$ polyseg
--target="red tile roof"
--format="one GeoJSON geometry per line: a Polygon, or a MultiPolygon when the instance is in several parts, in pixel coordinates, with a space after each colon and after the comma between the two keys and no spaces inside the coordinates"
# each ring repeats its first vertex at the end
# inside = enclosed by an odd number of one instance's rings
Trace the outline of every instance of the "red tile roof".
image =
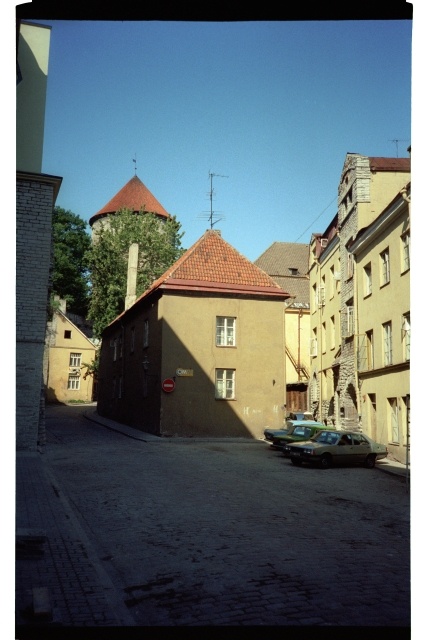
{"type": "Polygon", "coordinates": [[[411,167],[411,158],[398,158],[376,157],[369,157],[370,167],[371,171],[392,171],[409,172],[411,167]]]}
{"type": "Polygon", "coordinates": [[[89,222],[91,226],[94,221],[108,214],[112,214],[125,207],[138,213],[144,207],[145,211],[158,215],[168,219],[170,215],[152,194],[137,176],[133,176],[125,186],[100,210],[90,218],[89,222]]]}
{"type": "MultiPolygon", "coordinates": [[[[238,252],[220,236],[220,232],[213,230],[209,230],[193,245],[180,258],[137,299],[135,305],[157,290],[172,290],[195,291],[227,293],[243,295],[255,295],[275,297],[284,300],[291,296],[273,280],[269,275],[238,252]]],[[[125,312],[114,320],[111,325],[123,316],[125,312]]]]}

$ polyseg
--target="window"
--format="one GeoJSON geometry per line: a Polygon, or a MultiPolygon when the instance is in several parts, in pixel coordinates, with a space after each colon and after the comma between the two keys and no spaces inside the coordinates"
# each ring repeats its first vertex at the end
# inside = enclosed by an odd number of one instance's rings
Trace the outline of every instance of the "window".
{"type": "Polygon", "coordinates": [[[394,443],[399,443],[399,413],[397,401],[397,398],[388,398],[389,409],[389,413],[391,428],[391,441],[394,443]]]}
{"type": "Polygon", "coordinates": [[[380,254],[381,272],[381,286],[387,285],[390,281],[390,270],[389,253],[389,249],[387,248],[380,254]]]}
{"type": "Polygon", "coordinates": [[[80,353],[72,353],[71,351],[70,355],[69,366],[72,367],[79,367],[81,366],[81,362],[82,354],[80,353]]]}
{"type": "Polygon", "coordinates": [[[216,369],[215,388],[215,399],[235,399],[235,369],[216,369]]]}
{"type": "Polygon", "coordinates": [[[113,357],[113,361],[116,361],[117,359],[118,341],[119,340],[115,339],[113,341],[113,346],[114,352],[113,357]]]}
{"type": "Polygon", "coordinates": [[[403,235],[401,239],[402,239],[402,261],[403,259],[402,268],[402,273],[410,269],[410,233],[409,231],[403,235]]]}
{"type": "Polygon", "coordinates": [[[406,361],[410,360],[410,335],[411,331],[410,322],[410,313],[408,312],[402,316],[402,332],[403,354],[406,361]]]}
{"type": "Polygon", "coordinates": [[[335,316],[331,316],[330,321],[330,349],[333,350],[335,349],[336,332],[335,321],[335,316]]]}
{"type": "Polygon", "coordinates": [[[149,345],[149,322],[147,318],[146,320],[144,320],[143,342],[143,347],[148,347],[149,345]]]}
{"type": "Polygon", "coordinates": [[[299,271],[298,268],[293,267],[289,267],[290,276],[291,275],[299,275],[299,271]]]}
{"type": "Polygon", "coordinates": [[[236,319],[233,317],[224,317],[218,316],[216,319],[216,346],[235,346],[235,323],[236,319]]]}
{"type": "Polygon", "coordinates": [[[367,369],[369,370],[374,368],[374,358],[373,335],[373,330],[369,330],[371,331],[366,332],[366,351],[367,365],[367,369]]]}
{"type": "Polygon", "coordinates": [[[353,268],[354,261],[353,256],[352,254],[348,252],[347,255],[347,279],[349,279],[353,277],[354,267],[353,268]]]}
{"type": "Polygon", "coordinates": [[[124,377],[120,376],[118,382],[118,398],[122,398],[123,390],[123,378],[124,377]]]}
{"type": "Polygon", "coordinates": [[[352,302],[347,302],[344,313],[343,332],[343,337],[346,338],[351,337],[354,333],[354,308],[352,302]]]}
{"type": "Polygon", "coordinates": [[[383,343],[384,367],[392,364],[392,322],[388,322],[383,324],[383,343]]]}
{"type": "Polygon", "coordinates": [[[135,327],[131,327],[130,345],[130,349],[131,353],[133,353],[135,349],[135,327]]]}
{"type": "Polygon", "coordinates": [[[322,341],[321,339],[322,345],[322,353],[325,353],[326,351],[326,324],[324,321],[322,324],[322,341]]]}
{"type": "Polygon", "coordinates": [[[80,375],[70,374],[68,377],[68,387],[67,385],[68,390],[79,390],[80,388],[80,375]]]}
{"type": "Polygon", "coordinates": [[[65,330],[64,333],[64,339],[71,339],[71,333],[73,333],[69,330],[65,330]]]}
{"type": "Polygon", "coordinates": [[[363,271],[364,279],[364,296],[368,296],[371,295],[372,291],[372,280],[371,263],[369,263],[364,267],[363,271]]]}
{"type": "Polygon", "coordinates": [[[335,284],[335,277],[334,266],[331,266],[330,269],[330,273],[329,292],[329,297],[331,300],[334,296],[335,284]]]}
{"type": "Polygon", "coordinates": [[[312,331],[312,336],[310,343],[310,357],[316,357],[318,349],[317,344],[317,331],[315,327],[312,331]]]}
{"type": "Polygon", "coordinates": [[[311,298],[312,306],[312,312],[315,312],[317,308],[318,303],[317,296],[317,286],[315,283],[312,287],[312,300],[311,298]]]}

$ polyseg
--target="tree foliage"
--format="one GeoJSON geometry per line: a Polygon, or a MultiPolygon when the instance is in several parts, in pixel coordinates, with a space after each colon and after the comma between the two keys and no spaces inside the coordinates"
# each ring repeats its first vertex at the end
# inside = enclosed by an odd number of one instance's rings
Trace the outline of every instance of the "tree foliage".
{"type": "Polygon", "coordinates": [[[91,243],[90,237],[86,230],[87,224],[82,218],[70,211],[59,207],[54,207],[52,223],[53,251],[52,293],[67,301],[67,309],[71,312],[85,316],[88,310],[89,286],[89,277],[86,259],[86,255],[91,243]]]}
{"type": "Polygon", "coordinates": [[[153,214],[144,212],[137,214],[126,208],[107,218],[107,223],[100,227],[87,254],[91,277],[92,290],[88,317],[93,323],[93,331],[95,336],[99,337],[106,326],[124,310],[127,287],[128,256],[130,245],[135,242],[139,245],[136,294],[140,295],[182,255],[180,223],[174,217],[164,221],[153,214]]]}

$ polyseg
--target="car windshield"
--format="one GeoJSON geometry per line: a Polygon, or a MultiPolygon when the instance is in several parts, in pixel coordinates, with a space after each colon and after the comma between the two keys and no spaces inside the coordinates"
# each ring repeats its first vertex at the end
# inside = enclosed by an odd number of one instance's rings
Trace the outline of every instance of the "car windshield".
{"type": "Polygon", "coordinates": [[[337,433],[329,432],[325,431],[325,432],[320,433],[314,438],[315,442],[318,442],[322,444],[328,444],[332,445],[337,443],[340,437],[337,433]]]}

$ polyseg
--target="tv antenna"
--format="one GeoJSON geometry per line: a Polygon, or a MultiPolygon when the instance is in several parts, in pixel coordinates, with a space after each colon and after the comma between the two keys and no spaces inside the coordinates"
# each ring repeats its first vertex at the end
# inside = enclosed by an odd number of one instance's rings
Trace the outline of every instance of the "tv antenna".
{"type": "Polygon", "coordinates": [[[135,165],[134,170],[135,168],[135,176],[137,173],[136,156],[136,153],[135,152],[134,157],[132,160],[133,161],[135,165]]]}
{"type": "Polygon", "coordinates": [[[388,140],[396,144],[396,157],[398,157],[398,143],[402,141],[403,142],[407,142],[410,140],[404,139],[391,139],[393,140],[388,140]]]}
{"type": "Polygon", "coordinates": [[[213,217],[216,212],[213,209],[213,197],[214,193],[213,184],[213,178],[216,177],[220,177],[227,178],[229,177],[223,175],[210,172],[209,171],[210,185],[210,190],[209,194],[210,200],[210,213],[209,217],[210,225],[211,230],[215,224],[223,219],[222,217],[217,220],[213,220],[213,217]]]}

